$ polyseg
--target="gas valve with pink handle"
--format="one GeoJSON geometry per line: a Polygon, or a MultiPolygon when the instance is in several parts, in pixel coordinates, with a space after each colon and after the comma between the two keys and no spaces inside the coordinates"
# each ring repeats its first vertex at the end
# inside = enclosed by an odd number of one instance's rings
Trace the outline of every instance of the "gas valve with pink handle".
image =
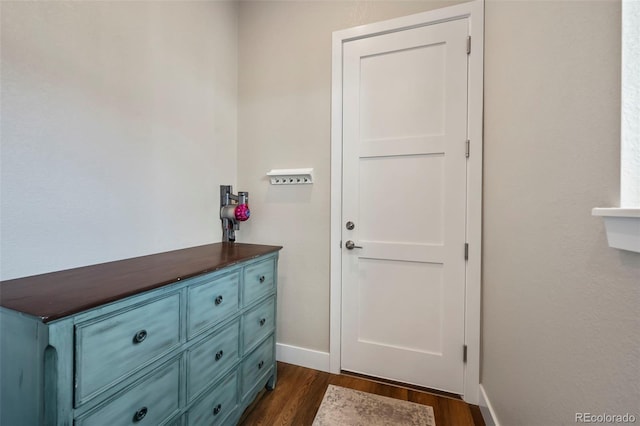
{"type": "Polygon", "coordinates": [[[250,216],[250,210],[248,204],[248,192],[238,192],[238,195],[234,195],[232,191],[232,186],[228,185],[220,185],[220,218],[222,222],[222,229],[223,233],[222,240],[226,242],[235,242],[235,231],[239,229],[239,223],[248,220],[250,216]]]}

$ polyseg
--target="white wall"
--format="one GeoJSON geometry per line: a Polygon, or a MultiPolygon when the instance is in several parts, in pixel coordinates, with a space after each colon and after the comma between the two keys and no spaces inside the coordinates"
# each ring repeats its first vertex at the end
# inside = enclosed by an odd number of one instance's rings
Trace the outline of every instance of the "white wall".
{"type": "Polygon", "coordinates": [[[428,10],[454,3],[427,1],[378,1],[370,2],[348,1],[244,1],[240,4],[238,139],[238,181],[240,189],[249,191],[252,216],[238,234],[239,241],[284,245],[280,256],[277,330],[279,342],[299,347],[329,352],[329,282],[330,142],[331,46],[331,35],[333,31],[428,10]],[[314,167],[314,184],[297,186],[271,186],[265,175],[271,168],[314,167]]]}
{"type": "MultiPolygon", "coordinates": [[[[619,200],[620,72],[620,4],[616,1],[488,1],[486,6],[485,73],[485,146],[482,383],[503,425],[543,425],[574,424],[575,412],[637,412],[640,398],[640,317],[637,309],[640,298],[640,257],[608,248],[601,219],[590,216],[592,207],[616,205],[619,200]]],[[[329,212],[330,46],[331,31],[442,6],[436,3],[372,2],[242,2],[240,7],[239,66],[239,186],[251,192],[253,217],[239,233],[240,240],[284,245],[280,263],[278,339],[281,343],[323,351],[328,351],[329,309],[329,212]],[[315,167],[316,181],[313,186],[271,187],[264,176],[270,168],[315,167]]]]}
{"type": "Polygon", "coordinates": [[[19,2],[1,1],[1,11],[1,210],[0,277],[6,279],[208,243],[220,240],[218,209],[219,185],[236,183],[237,73],[237,2],[19,2]]]}
{"type": "Polygon", "coordinates": [[[485,123],[482,366],[482,383],[502,425],[544,425],[575,424],[575,412],[619,414],[634,413],[640,420],[640,255],[608,248],[602,218],[590,216],[592,207],[618,205],[620,168],[620,3],[616,1],[490,1],[486,3],[485,40],[485,123]]]}
{"type": "Polygon", "coordinates": [[[622,50],[622,71],[621,83],[623,90],[622,96],[621,161],[621,192],[620,207],[640,207],[640,93],[640,24],[640,1],[632,0],[624,0],[622,4],[622,29],[623,33],[622,50]]]}

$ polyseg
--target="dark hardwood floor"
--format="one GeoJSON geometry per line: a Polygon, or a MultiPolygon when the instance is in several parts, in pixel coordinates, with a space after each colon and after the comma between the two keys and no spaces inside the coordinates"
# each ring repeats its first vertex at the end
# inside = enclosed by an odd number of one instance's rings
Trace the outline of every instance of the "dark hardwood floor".
{"type": "Polygon", "coordinates": [[[299,426],[311,425],[329,384],[335,385],[431,406],[433,407],[437,426],[485,426],[478,406],[469,405],[462,400],[377,382],[360,377],[343,374],[337,375],[278,362],[278,381],[275,390],[262,392],[244,414],[239,424],[243,426],[264,425],[270,426],[275,425],[282,426],[286,425],[299,426]]]}

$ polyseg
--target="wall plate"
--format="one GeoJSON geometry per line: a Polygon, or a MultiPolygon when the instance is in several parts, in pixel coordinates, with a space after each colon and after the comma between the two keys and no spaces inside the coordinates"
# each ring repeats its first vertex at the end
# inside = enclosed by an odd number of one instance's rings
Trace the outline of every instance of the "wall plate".
{"type": "Polygon", "coordinates": [[[296,169],[272,169],[266,174],[269,176],[271,184],[276,185],[288,185],[309,184],[313,184],[313,168],[300,168],[296,169]]]}

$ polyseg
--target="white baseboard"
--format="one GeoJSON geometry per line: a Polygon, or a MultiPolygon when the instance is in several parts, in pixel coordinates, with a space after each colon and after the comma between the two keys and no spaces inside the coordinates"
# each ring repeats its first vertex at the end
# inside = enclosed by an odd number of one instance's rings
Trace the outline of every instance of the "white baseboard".
{"type": "Polygon", "coordinates": [[[323,352],[295,346],[280,343],[276,343],[276,359],[279,361],[326,372],[330,372],[330,357],[328,352],[323,352]]]}
{"type": "Polygon", "coordinates": [[[480,392],[480,399],[479,404],[484,421],[487,426],[500,426],[497,417],[489,399],[484,388],[482,384],[479,386],[480,392]]]}

